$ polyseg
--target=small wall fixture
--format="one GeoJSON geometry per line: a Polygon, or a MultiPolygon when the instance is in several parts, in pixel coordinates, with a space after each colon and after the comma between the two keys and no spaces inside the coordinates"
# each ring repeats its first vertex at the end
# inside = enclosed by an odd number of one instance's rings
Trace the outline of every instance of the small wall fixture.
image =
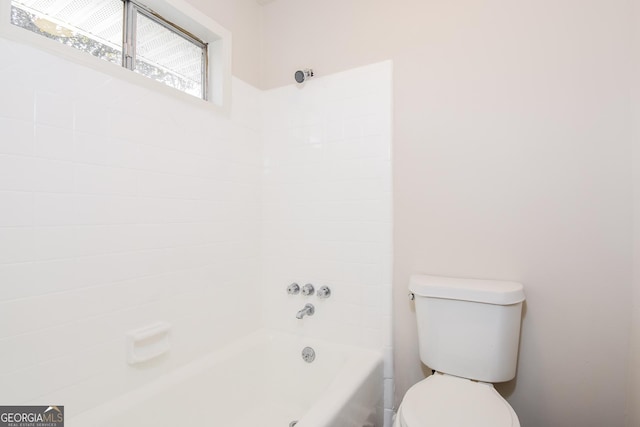
{"type": "Polygon", "coordinates": [[[302,294],[306,296],[310,296],[314,294],[315,292],[314,286],[312,284],[308,283],[302,287],[302,294]]]}
{"type": "Polygon", "coordinates": [[[287,288],[287,293],[290,295],[297,295],[300,291],[300,286],[296,283],[291,283],[287,288]]]}
{"type": "Polygon", "coordinates": [[[170,349],[169,335],[171,328],[171,324],[167,322],[162,321],[134,330],[128,331],[126,335],[127,360],[130,365],[146,362],[167,353],[170,349]]]}
{"type": "Polygon", "coordinates": [[[319,298],[324,299],[329,298],[331,295],[331,291],[329,287],[327,286],[322,286],[316,293],[319,298]]]}
{"type": "Polygon", "coordinates": [[[294,77],[297,83],[300,84],[304,83],[306,80],[314,76],[314,73],[312,69],[305,69],[303,70],[299,70],[295,72],[294,77]]]}

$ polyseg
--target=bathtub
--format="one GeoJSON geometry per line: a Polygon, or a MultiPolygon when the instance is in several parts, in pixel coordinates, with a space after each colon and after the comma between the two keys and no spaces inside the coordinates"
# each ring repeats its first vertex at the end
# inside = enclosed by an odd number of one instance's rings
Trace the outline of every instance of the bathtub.
{"type": "Polygon", "coordinates": [[[205,427],[287,427],[297,420],[296,427],[382,427],[383,376],[381,355],[374,351],[267,331],[259,331],[201,359],[113,400],[66,420],[67,427],[169,427],[182,426],[205,427]],[[300,354],[307,345],[315,350],[315,361],[306,363],[300,354]]]}

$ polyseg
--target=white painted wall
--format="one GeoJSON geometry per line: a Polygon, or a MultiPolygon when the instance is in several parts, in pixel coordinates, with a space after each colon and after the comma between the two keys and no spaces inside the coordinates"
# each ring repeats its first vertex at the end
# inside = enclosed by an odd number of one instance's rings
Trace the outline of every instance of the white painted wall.
{"type": "Polygon", "coordinates": [[[233,75],[256,87],[261,87],[261,74],[260,70],[261,50],[261,8],[255,0],[186,0],[195,7],[206,14],[232,32],[233,57],[232,61],[233,75]]]}
{"type": "MultiPolygon", "coordinates": [[[[627,401],[627,426],[633,426],[640,425],[640,175],[634,167],[634,220],[633,269],[634,275],[631,299],[632,303],[632,320],[630,346],[629,369],[628,385],[629,395],[627,401]]],[[[640,139],[636,129],[636,134],[634,140],[634,165],[640,164],[640,139]]],[[[640,123],[640,115],[636,114],[636,123],[640,123]]]]}
{"type": "Polygon", "coordinates": [[[263,59],[264,86],[270,88],[290,83],[295,69],[313,67],[318,76],[389,58],[394,60],[394,305],[397,402],[410,385],[424,377],[416,346],[415,317],[406,298],[407,279],[414,272],[523,281],[528,298],[523,326],[518,379],[499,388],[518,412],[524,426],[623,426],[631,307],[631,139],[629,113],[631,30],[630,1],[562,0],[525,1],[345,0],[279,0],[264,6],[263,59]]]}
{"type": "MultiPolygon", "coordinates": [[[[629,396],[627,400],[627,426],[640,426],[640,82],[636,77],[632,83],[633,106],[632,110],[633,114],[633,181],[634,189],[633,193],[634,201],[633,224],[633,275],[632,292],[632,320],[630,354],[630,364],[628,384],[629,388],[629,396]]],[[[634,30],[633,39],[635,48],[632,55],[634,61],[633,75],[637,77],[640,70],[640,2],[635,0],[633,14],[634,30]]]]}
{"type": "Polygon", "coordinates": [[[0,39],[0,57],[12,59],[0,63],[0,349],[1,401],[5,404],[40,404],[52,401],[63,402],[70,416],[146,382],[260,327],[260,251],[259,246],[261,157],[257,90],[235,79],[232,118],[224,118],[210,108],[200,108],[105,75],[21,44],[0,39]],[[125,354],[125,332],[162,320],[172,323],[171,354],[141,368],[127,366],[125,354]]]}
{"type": "Polygon", "coordinates": [[[385,351],[386,417],[390,426],[393,393],[391,333],[392,202],[391,193],[391,98],[392,72],[389,61],[307,81],[303,87],[292,84],[265,92],[263,100],[263,153],[264,157],[262,245],[264,308],[265,326],[308,337],[312,337],[385,351]],[[331,287],[332,296],[324,301],[316,296],[289,295],[284,291],[293,282],[331,287]],[[299,321],[294,315],[307,303],[315,304],[316,313],[299,321]]]}

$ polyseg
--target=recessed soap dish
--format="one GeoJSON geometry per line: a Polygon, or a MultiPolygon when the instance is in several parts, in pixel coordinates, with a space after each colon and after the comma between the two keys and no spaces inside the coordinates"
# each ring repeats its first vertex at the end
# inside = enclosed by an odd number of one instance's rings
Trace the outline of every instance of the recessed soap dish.
{"type": "Polygon", "coordinates": [[[170,323],[161,321],[144,327],[127,332],[126,336],[127,358],[127,362],[131,365],[142,363],[158,357],[166,353],[170,350],[170,343],[169,338],[171,327],[170,323]]]}

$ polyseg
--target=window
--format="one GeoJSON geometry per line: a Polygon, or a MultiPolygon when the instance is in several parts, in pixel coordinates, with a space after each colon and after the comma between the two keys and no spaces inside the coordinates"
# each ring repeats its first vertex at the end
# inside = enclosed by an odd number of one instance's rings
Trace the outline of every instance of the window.
{"type": "Polygon", "coordinates": [[[10,22],[14,25],[82,51],[109,62],[118,64],[137,73],[189,94],[206,100],[208,96],[208,44],[144,6],[132,0],[12,0],[10,22]]]}

